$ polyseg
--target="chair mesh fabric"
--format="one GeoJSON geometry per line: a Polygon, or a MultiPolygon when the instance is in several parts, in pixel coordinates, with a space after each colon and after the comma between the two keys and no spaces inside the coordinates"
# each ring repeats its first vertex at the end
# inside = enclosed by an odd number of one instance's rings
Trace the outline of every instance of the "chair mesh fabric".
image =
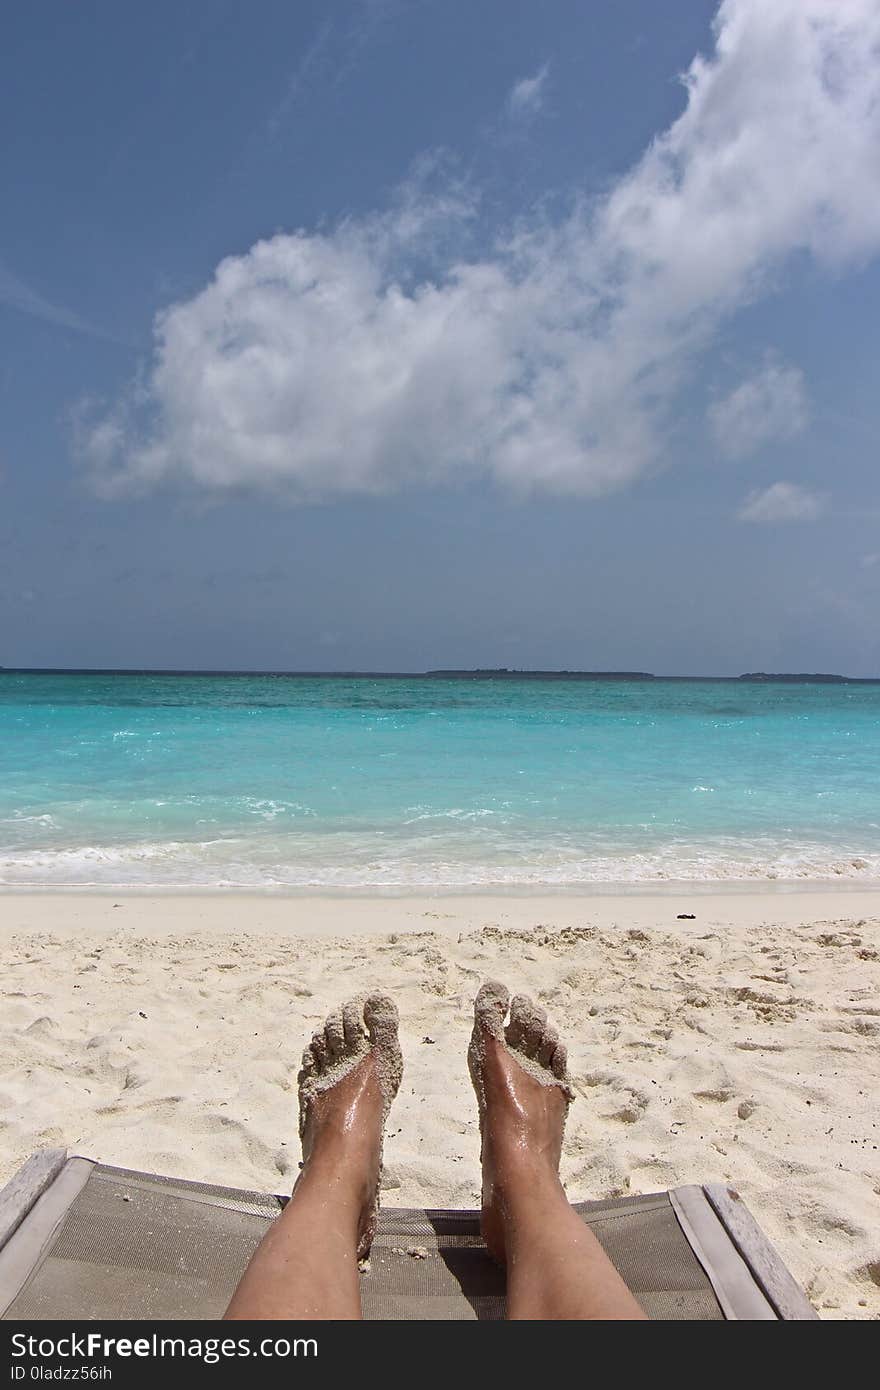
{"type": "MultiPolygon", "coordinates": [[[[4,1315],[7,1320],[79,1319],[208,1320],[221,1317],[253,1252],[283,1203],[274,1197],[97,1165],[62,1221],[51,1244],[4,1315]]],[[[488,1256],[480,1238],[477,1212],[383,1210],[367,1273],[360,1279],[364,1317],[382,1320],[499,1319],[505,1314],[504,1275],[488,1256]]],[[[723,1317],[709,1282],[681,1230],[666,1193],[658,1195],[581,1204],[576,1206],[650,1318],[708,1320],[723,1317]]]]}

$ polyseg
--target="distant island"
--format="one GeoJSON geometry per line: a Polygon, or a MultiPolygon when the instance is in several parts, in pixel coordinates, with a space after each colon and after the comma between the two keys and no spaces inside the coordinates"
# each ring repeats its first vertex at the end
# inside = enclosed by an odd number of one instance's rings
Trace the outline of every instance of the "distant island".
{"type": "Polygon", "coordinates": [[[425,677],[444,679],[523,679],[546,680],[578,680],[641,681],[658,679],[652,673],[633,671],[531,670],[520,670],[504,668],[478,668],[474,669],[445,669],[429,670],[424,673],[425,677]]]}
{"type": "Polygon", "coordinates": [[[861,680],[869,680],[873,678],[854,678],[837,674],[819,673],[768,673],[758,672],[743,674],[736,678],[741,681],[760,682],[837,683],[848,683],[861,680]]]}

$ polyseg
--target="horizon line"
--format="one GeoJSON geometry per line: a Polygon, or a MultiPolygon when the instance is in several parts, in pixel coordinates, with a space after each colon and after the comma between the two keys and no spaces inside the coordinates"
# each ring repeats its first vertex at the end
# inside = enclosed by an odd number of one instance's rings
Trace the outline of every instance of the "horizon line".
{"type": "Polygon", "coordinates": [[[880,683],[880,676],[852,676],[838,673],[816,672],[768,672],[757,670],[734,675],[657,673],[638,670],[589,670],[577,668],[434,668],[418,671],[391,671],[344,669],[325,670],[303,669],[92,667],[7,667],[0,665],[0,675],[98,675],[220,677],[262,676],[275,678],[324,679],[420,679],[535,680],[680,681],[823,683],[880,683]]]}

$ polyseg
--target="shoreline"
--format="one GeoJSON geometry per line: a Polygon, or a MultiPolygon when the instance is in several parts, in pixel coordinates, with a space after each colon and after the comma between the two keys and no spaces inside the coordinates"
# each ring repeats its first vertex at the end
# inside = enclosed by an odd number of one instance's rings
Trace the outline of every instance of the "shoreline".
{"type": "Polygon", "coordinates": [[[710,928],[754,928],[766,923],[789,927],[823,920],[880,918],[880,890],[841,884],[830,887],[776,885],[770,889],[751,885],[719,891],[707,885],[606,893],[447,893],[389,894],[383,893],[315,894],[223,889],[186,891],[139,888],[111,889],[3,889],[0,893],[0,938],[19,932],[115,932],[122,929],[160,934],[243,931],[304,938],[344,938],[354,935],[432,931],[448,935],[494,925],[524,931],[543,921],[559,929],[586,926],[606,928],[661,927],[682,931],[710,928]],[[694,912],[694,919],[679,919],[679,914],[694,912]]]}
{"type": "Polygon", "coordinates": [[[603,880],[587,883],[491,883],[483,885],[375,884],[336,886],[281,884],[156,884],[122,881],[115,883],[0,883],[0,897],[19,895],[109,895],[205,897],[240,896],[346,900],[350,899],[446,897],[463,898],[593,898],[645,896],[667,897],[689,893],[710,896],[766,894],[772,896],[793,893],[810,894],[848,892],[880,893],[880,879],[855,879],[842,875],[831,878],[767,878],[733,879],[603,880]]]}

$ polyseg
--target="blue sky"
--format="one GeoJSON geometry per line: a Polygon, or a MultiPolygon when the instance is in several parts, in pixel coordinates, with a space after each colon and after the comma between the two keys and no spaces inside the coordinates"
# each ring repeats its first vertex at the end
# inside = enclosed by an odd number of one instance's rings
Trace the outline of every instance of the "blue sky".
{"type": "Polygon", "coordinates": [[[0,55],[3,209],[0,225],[0,660],[3,664],[308,669],[419,669],[436,666],[586,667],[731,674],[756,668],[880,674],[880,521],[876,326],[880,285],[880,18],[873,0],[675,1],[341,0],[337,3],[42,3],[11,10],[0,55]]]}

